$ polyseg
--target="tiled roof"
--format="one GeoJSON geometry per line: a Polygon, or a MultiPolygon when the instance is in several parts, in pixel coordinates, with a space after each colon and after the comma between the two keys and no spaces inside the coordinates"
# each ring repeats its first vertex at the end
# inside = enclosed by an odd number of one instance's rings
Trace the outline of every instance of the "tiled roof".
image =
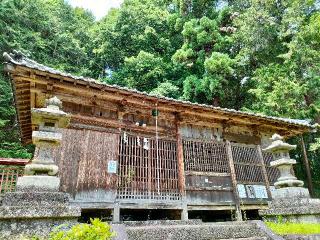
{"type": "Polygon", "coordinates": [[[202,107],[200,108],[215,110],[224,113],[229,113],[233,115],[255,117],[261,119],[271,120],[277,122],[296,125],[305,127],[316,128],[317,124],[312,125],[310,120],[291,119],[287,118],[276,117],[263,115],[261,114],[245,112],[232,109],[217,107],[203,104],[195,103],[188,101],[179,100],[171,98],[152,95],[145,92],[141,92],[135,89],[131,89],[126,87],[122,87],[117,85],[111,85],[94,79],[81,76],[77,76],[57,70],[39,63],[35,61],[28,58],[20,52],[14,50],[13,53],[9,54],[5,52],[3,55],[7,62],[9,62],[15,65],[23,66],[28,68],[37,70],[74,79],[78,81],[83,81],[87,83],[90,83],[105,86],[111,88],[138,94],[144,96],[146,96],[161,100],[173,102],[179,104],[193,106],[202,107]]]}

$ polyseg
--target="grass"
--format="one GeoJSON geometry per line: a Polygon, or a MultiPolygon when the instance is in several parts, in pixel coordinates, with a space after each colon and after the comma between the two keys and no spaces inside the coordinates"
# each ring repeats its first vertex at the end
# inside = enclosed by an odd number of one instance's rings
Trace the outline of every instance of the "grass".
{"type": "Polygon", "coordinates": [[[306,223],[292,223],[288,222],[286,223],[282,223],[266,222],[266,224],[270,229],[276,233],[281,235],[296,234],[320,234],[320,224],[306,223]]]}

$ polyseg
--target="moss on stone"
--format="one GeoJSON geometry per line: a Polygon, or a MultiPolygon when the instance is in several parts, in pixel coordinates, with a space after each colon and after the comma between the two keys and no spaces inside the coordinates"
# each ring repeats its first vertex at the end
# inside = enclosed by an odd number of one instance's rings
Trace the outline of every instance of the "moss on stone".
{"type": "Polygon", "coordinates": [[[320,223],[289,223],[291,222],[282,223],[266,222],[266,224],[270,229],[276,233],[281,235],[296,234],[320,234],[320,223]]]}

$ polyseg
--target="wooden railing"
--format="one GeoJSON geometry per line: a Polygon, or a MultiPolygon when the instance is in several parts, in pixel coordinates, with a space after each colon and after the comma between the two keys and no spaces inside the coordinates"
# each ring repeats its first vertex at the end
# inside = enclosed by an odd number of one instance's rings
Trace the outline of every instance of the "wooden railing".
{"type": "Polygon", "coordinates": [[[0,158],[0,194],[3,194],[7,192],[11,192],[15,190],[16,182],[18,177],[22,175],[23,175],[24,169],[24,165],[30,160],[26,159],[16,159],[4,158],[0,158]]]}
{"type": "MultiPolygon", "coordinates": [[[[267,153],[262,153],[263,161],[261,161],[261,155],[259,154],[260,148],[256,145],[249,145],[234,143],[230,143],[231,147],[231,153],[233,160],[237,182],[249,184],[258,183],[265,183],[263,167],[266,167],[267,176],[270,183],[274,183],[278,177],[278,170],[270,166],[270,162],[272,161],[272,155],[267,153]]],[[[209,142],[198,140],[189,140],[185,139],[183,142],[184,151],[185,171],[192,171],[211,172],[220,173],[229,173],[228,158],[226,142],[209,142]]]]}

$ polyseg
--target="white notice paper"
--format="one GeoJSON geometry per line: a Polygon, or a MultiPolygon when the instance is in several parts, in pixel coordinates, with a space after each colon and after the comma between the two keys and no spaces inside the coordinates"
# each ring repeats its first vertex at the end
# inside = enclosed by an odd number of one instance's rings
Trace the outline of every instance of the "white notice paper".
{"type": "Polygon", "coordinates": [[[111,160],[112,161],[108,161],[108,165],[107,172],[110,173],[117,173],[117,161],[111,160]]]}
{"type": "Polygon", "coordinates": [[[238,193],[240,198],[247,198],[245,187],[243,184],[238,184],[237,187],[238,193]]]}

